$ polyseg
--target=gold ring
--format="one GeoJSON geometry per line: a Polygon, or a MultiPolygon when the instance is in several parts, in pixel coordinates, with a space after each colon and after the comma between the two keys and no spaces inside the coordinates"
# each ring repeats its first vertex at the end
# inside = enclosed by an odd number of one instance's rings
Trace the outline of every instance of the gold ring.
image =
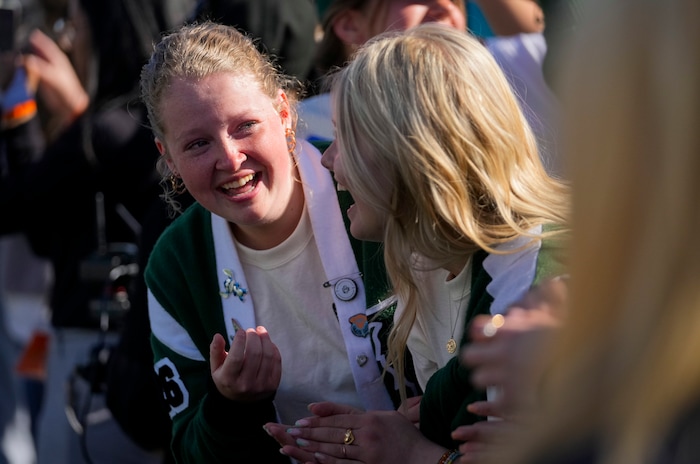
{"type": "Polygon", "coordinates": [[[483,331],[484,336],[489,337],[493,337],[497,332],[499,328],[503,327],[505,320],[504,316],[500,314],[495,314],[488,323],[484,326],[483,331]]]}
{"type": "Polygon", "coordinates": [[[350,445],[354,442],[355,438],[353,432],[351,428],[348,428],[345,432],[344,439],[343,443],[346,445],[350,445]]]}
{"type": "Polygon", "coordinates": [[[342,451],[342,455],[344,459],[347,458],[346,450],[346,446],[344,445],[343,444],[341,449],[342,451]]]}

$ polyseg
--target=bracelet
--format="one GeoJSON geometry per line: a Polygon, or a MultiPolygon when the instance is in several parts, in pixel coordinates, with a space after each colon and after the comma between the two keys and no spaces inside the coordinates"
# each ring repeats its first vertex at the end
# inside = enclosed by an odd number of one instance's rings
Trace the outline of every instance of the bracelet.
{"type": "Polygon", "coordinates": [[[437,464],[452,464],[462,455],[456,450],[446,450],[441,457],[437,464]]]}

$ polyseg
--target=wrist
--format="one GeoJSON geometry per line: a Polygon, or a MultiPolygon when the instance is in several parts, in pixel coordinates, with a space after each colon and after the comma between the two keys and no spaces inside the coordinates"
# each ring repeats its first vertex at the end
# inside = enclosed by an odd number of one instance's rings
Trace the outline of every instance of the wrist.
{"type": "Polygon", "coordinates": [[[81,88],[81,92],[76,92],[76,96],[68,106],[70,109],[70,113],[68,116],[68,123],[70,124],[84,114],[87,110],[90,102],[89,97],[81,88]]]}

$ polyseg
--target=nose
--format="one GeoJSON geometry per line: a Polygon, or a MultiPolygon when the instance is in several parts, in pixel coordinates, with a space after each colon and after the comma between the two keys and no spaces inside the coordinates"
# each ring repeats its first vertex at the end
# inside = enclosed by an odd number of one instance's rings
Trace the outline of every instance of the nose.
{"type": "Polygon", "coordinates": [[[337,145],[337,141],[334,140],[326,149],[323,154],[321,161],[322,165],[329,171],[333,171],[333,167],[338,151],[337,145]]]}
{"type": "Polygon", "coordinates": [[[222,141],[220,153],[217,159],[217,169],[224,170],[231,170],[236,171],[240,169],[242,164],[247,160],[247,156],[241,146],[229,138],[222,141]]]}

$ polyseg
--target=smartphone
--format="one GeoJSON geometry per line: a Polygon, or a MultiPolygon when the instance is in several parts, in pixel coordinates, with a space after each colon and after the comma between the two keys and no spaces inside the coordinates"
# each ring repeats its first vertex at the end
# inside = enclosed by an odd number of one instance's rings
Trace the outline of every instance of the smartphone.
{"type": "Polygon", "coordinates": [[[17,46],[17,32],[21,19],[21,8],[20,2],[0,0],[0,52],[15,51],[17,46]]]}

